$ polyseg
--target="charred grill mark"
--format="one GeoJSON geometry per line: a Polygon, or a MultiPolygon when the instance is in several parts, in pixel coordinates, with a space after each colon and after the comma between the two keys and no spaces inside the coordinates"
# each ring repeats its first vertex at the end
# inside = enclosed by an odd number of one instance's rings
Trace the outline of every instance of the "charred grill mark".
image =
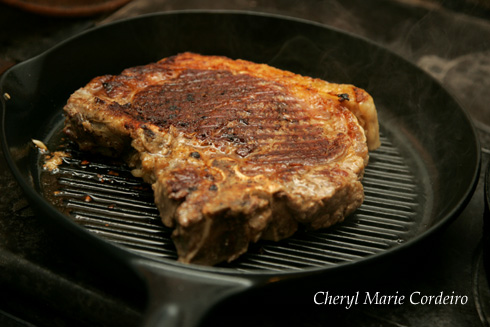
{"type": "Polygon", "coordinates": [[[167,191],[169,195],[169,198],[176,200],[180,200],[186,197],[190,193],[198,189],[198,185],[202,182],[202,177],[199,172],[193,169],[189,168],[184,168],[184,169],[173,171],[170,178],[167,181],[167,191]]]}
{"type": "Polygon", "coordinates": [[[237,148],[236,153],[237,154],[241,157],[245,157],[254,151],[257,147],[256,145],[252,144],[244,144],[246,145],[242,145],[237,148]]]}
{"type": "MultiPolygon", "coordinates": [[[[275,129],[282,127],[281,121],[288,122],[288,117],[301,109],[292,97],[284,97],[285,91],[280,84],[243,74],[234,75],[227,71],[220,71],[194,70],[190,69],[185,71],[177,78],[165,84],[149,86],[136,94],[132,103],[138,119],[166,128],[171,125],[191,133],[195,132],[198,138],[207,139],[218,146],[224,142],[243,145],[253,142],[255,124],[249,124],[256,119],[262,120],[266,123],[274,123],[275,129]]],[[[245,152],[249,152],[254,148],[249,146],[246,151],[241,151],[243,156],[245,152]]]]}
{"type": "Polygon", "coordinates": [[[102,76],[100,81],[103,89],[108,96],[113,97],[118,93],[121,92],[127,92],[126,90],[126,86],[125,81],[128,79],[118,79],[113,77],[107,76],[102,76]]]}
{"type": "Polygon", "coordinates": [[[111,83],[107,82],[103,82],[102,85],[103,87],[106,92],[106,93],[110,93],[112,91],[113,85],[111,83]]]}
{"type": "Polygon", "coordinates": [[[143,124],[141,127],[144,131],[145,136],[148,138],[153,138],[155,137],[155,133],[145,125],[143,124]]]}
{"type": "Polygon", "coordinates": [[[105,101],[99,98],[100,97],[95,97],[94,101],[95,101],[96,104],[100,104],[101,105],[105,104],[105,101]]]}
{"type": "Polygon", "coordinates": [[[348,148],[349,144],[345,135],[341,134],[335,140],[329,140],[302,142],[281,143],[278,147],[265,153],[259,153],[252,156],[251,161],[259,164],[286,163],[316,164],[319,162],[327,162],[342,156],[348,148]]]}
{"type": "Polygon", "coordinates": [[[347,93],[344,93],[336,95],[339,97],[339,102],[348,101],[350,101],[349,95],[347,93]]]}
{"type": "MultiPolygon", "coordinates": [[[[171,125],[187,134],[194,135],[206,145],[213,145],[222,150],[230,146],[235,148],[234,153],[240,158],[247,158],[247,162],[254,164],[269,165],[284,164],[289,167],[326,162],[343,154],[345,147],[336,145],[346,141],[344,137],[327,137],[321,122],[312,120],[307,108],[283,86],[274,82],[244,74],[233,74],[228,71],[188,69],[162,84],[148,86],[136,93],[131,104],[120,105],[116,103],[111,104],[112,110],[121,110],[144,124],[153,124],[165,130],[171,125]]],[[[349,100],[348,94],[338,94],[339,101],[349,100]]],[[[191,153],[191,157],[199,159],[197,155],[191,153]]],[[[151,132],[147,131],[147,136],[151,137],[151,132]]]]}

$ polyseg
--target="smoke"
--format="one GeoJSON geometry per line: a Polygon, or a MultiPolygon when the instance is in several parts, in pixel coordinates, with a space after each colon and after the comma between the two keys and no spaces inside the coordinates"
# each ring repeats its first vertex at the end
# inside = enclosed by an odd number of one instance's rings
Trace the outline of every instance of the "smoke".
{"type": "Polygon", "coordinates": [[[490,50],[479,52],[466,54],[452,59],[447,59],[432,55],[423,56],[418,60],[418,65],[444,84],[452,94],[456,96],[461,104],[465,107],[476,120],[490,127],[490,116],[488,113],[488,105],[490,102],[490,93],[487,92],[490,88],[490,58],[490,50]]]}
{"type": "MultiPolygon", "coordinates": [[[[478,121],[490,126],[489,115],[485,115],[486,105],[490,100],[487,92],[489,81],[485,76],[489,71],[488,56],[490,52],[490,25],[487,20],[461,12],[455,12],[456,8],[445,6],[447,1],[431,0],[314,0],[307,1],[297,0],[270,1],[258,0],[217,0],[210,5],[197,0],[183,2],[176,0],[164,1],[134,1],[110,17],[105,22],[152,12],[188,9],[227,9],[263,12],[307,19],[366,38],[384,46],[422,68],[442,83],[478,121]]],[[[314,54],[318,52],[314,45],[308,44],[306,40],[295,39],[290,45],[304,47],[306,53],[314,54]]],[[[282,55],[292,47],[283,48],[282,55]]],[[[320,56],[316,59],[320,64],[323,60],[320,56]]]]}

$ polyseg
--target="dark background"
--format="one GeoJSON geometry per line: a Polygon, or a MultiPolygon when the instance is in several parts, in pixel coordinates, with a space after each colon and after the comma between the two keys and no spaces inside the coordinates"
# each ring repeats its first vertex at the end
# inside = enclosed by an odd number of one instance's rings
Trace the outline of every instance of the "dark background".
{"type": "MultiPolygon", "coordinates": [[[[203,324],[207,326],[362,326],[488,326],[490,319],[490,293],[483,266],[483,175],[490,158],[490,28],[490,4],[484,0],[327,0],[323,1],[225,0],[200,1],[194,0],[166,1],[135,0],[109,11],[80,16],[80,8],[87,8],[83,1],[72,2],[72,7],[62,15],[46,15],[60,6],[50,1],[42,14],[0,3],[0,74],[11,66],[43,52],[63,40],[91,27],[150,12],[186,9],[240,9],[279,14],[312,20],[362,36],[379,43],[406,58],[439,80],[471,115],[479,134],[482,147],[482,176],[473,197],[463,213],[440,237],[427,244],[416,266],[388,280],[373,280],[370,289],[407,295],[417,291],[427,294],[452,293],[469,296],[467,305],[449,306],[359,306],[347,310],[340,307],[295,307],[267,305],[267,301],[260,302],[261,309],[249,302],[258,299],[236,299],[217,308],[203,324]]],[[[144,311],[145,292],[129,295],[111,285],[110,281],[84,268],[83,262],[72,257],[59,240],[53,239],[28,205],[2,157],[0,161],[0,326],[138,326],[144,311]]],[[[271,303],[275,295],[269,295],[271,303]]]]}

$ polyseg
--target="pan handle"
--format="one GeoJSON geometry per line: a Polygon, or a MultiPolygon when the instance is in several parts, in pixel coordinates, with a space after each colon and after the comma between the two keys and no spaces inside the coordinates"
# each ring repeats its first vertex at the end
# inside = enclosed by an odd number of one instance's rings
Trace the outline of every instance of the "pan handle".
{"type": "Polygon", "coordinates": [[[147,282],[149,293],[149,304],[143,324],[144,327],[155,327],[159,326],[172,327],[196,327],[212,307],[224,299],[254,286],[254,282],[244,278],[207,272],[195,269],[189,269],[176,266],[172,266],[152,261],[137,259],[134,263],[135,267],[147,282]]]}

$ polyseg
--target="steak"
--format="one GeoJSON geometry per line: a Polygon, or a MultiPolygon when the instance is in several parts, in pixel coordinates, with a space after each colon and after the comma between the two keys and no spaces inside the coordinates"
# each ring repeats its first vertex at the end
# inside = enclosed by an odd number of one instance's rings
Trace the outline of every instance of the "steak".
{"type": "Polygon", "coordinates": [[[314,230],[328,227],[343,220],[360,206],[364,198],[361,180],[369,157],[367,152],[379,146],[377,113],[371,96],[363,90],[351,85],[335,84],[281,70],[262,64],[216,56],[182,53],[150,64],[126,69],[119,75],[107,75],[96,77],[85,86],[72,94],[64,108],[66,117],[64,131],[84,150],[123,158],[133,168],[132,173],[152,185],[156,204],[164,225],[174,228],[172,235],[180,262],[208,265],[234,260],[247,251],[250,243],[261,239],[277,241],[289,237],[301,227],[314,230]]]}

